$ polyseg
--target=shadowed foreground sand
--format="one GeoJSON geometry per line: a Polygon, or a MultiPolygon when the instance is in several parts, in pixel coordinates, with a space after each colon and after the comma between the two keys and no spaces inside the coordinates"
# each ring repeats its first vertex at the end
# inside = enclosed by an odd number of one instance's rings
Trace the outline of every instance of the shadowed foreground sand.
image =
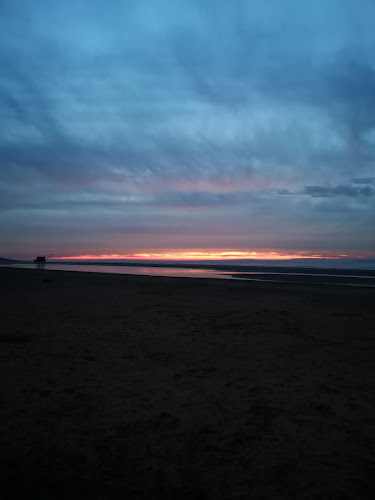
{"type": "Polygon", "coordinates": [[[2,498],[185,499],[309,498],[373,498],[375,482],[375,289],[310,286],[230,281],[107,275],[1,268],[0,272],[1,304],[0,354],[1,382],[0,486],[2,498]]]}

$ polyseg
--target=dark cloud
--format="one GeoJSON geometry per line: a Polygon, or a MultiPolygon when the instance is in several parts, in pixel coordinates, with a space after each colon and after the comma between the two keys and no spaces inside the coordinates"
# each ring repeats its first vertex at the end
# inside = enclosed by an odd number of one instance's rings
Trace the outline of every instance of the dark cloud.
{"type": "Polygon", "coordinates": [[[365,197],[370,197],[375,195],[375,189],[372,185],[373,183],[371,178],[366,178],[362,179],[353,179],[353,184],[332,186],[326,186],[316,185],[306,186],[300,191],[291,191],[287,189],[279,190],[277,194],[284,196],[309,196],[315,198],[347,197],[358,198],[365,197]]]}
{"type": "Polygon", "coordinates": [[[369,184],[371,185],[375,184],[375,177],[366,177],[362,178],[353,178],[352,181],[355,184],[362,184],[366,185],[369,184]]]}
{"type": "Polygon", "coordinates": [[[314,197],[319,197],[323,198],[330,197],[345,196],[350,197],[367,197],[375,195],[375,189],[370,186],[362,186],[354,185],[356,186],[346,185],[340,185],[335,187],[317,186],[305,186],[302,192],[302,194],[314,197]]]}

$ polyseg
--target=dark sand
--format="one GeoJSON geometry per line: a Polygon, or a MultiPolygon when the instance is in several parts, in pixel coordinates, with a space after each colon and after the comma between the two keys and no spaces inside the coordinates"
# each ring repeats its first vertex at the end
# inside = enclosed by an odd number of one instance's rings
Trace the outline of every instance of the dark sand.
{"type": "Polygon", "coordinates": [[[1,300],[0,356],[1,378],[0,498],[189,499],[310,498],[374,498],[375,484],[375,288],[280,284],[237,281],[163,278],[1,268],[0,272],[1,300]]]}

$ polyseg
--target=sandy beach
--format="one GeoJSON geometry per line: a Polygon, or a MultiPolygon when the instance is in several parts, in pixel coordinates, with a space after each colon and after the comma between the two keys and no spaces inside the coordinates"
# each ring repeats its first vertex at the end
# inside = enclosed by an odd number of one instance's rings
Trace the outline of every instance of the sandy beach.
{"type": "Polygon", "coordinates": [[[375,288],[368,288],[135,276],[0,268],[1,306],[0,350],[1,382],[0,488],[4,499],[53,499],[58,498],[131,499],[372,498],[375,487],[375,288]]]}

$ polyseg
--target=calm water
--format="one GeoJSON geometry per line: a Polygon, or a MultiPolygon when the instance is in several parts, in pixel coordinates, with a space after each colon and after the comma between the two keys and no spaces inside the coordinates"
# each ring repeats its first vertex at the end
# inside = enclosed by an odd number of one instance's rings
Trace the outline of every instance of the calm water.
{"type": "MultiPolygon", "coordinates": [[[[45,269],[68,271],[93,272],[100,273],[123,274],[145,275],[152,276],[177,277],[206,278],[234,279],[231,272],[228,273],[214,270],[199,269],[164,268],[159,268],[138,266],[94,265],[80,265],[58,264],[47,264],[45,269]]],[[[29,268],[34,269],[36,264],[15,264],[11,267],[29,268]]]]}
{"type": "MultiPolygon", "coordinates": [[[[223,271],[203,269],[163,267],[163,268],[140,266],[125,266],[111,265],[57,264],[47,263],[46,268],[51,270],[72,271],[104,273],[173,277],[206,278],[227,279],[260,281],[283,282],[295,283],[344,285],[361,286],[375,286],[375,276],[336,275],[334,274],[310,274],[301,270],[301,273],[292,272],[290,273],[266,272],[241,272],[223,271]]],[[[34,270],[35,264],[15,264],[11,267],[29,268],[34,270]]]]}

